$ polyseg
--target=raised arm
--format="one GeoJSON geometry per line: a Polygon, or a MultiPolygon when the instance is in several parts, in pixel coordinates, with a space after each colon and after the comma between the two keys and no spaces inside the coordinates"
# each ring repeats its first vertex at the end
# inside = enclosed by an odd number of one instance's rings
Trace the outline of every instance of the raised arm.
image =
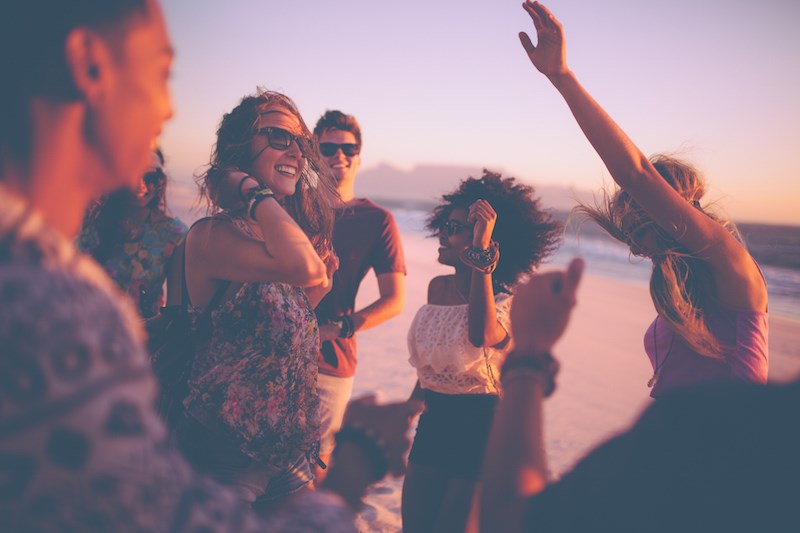
{"type": "MultiPolygon", "coordinates": [[[[486,273],[473,269],[471,276],[471,283],[468,306],[468,334],[470,342],[475,346],[494,346],[502,343],[508,339],[508,333],[498,320],[494,297],[494,292],[491,273],[486,273]]],[[[478,200],[470,206],[467,220],[474,223],[472,247],[484,250],[489,249],[497,215],[491,205],[485,200],[478,200]]]]}
{"type": "Polygon", "coordinates": [[[616,183],[629,194],[659,227],[687,249],[708,262],[715,274],[720,292],[740,291],[744,293],[734,297],[730,304],[748,305],[758,308],[766,305],[766,292],[758,270],[745,248],[720,224],[693,206],[690,199],[685,199],[664,180],[645,155],[582,86],[567,65],[564,32],[561,23],[540,3],[528,0],[522,5],[533,21],[537,34],[537,46],[524,32],[520,34],[520,40],[534,66],[548,78],[564,98],[580,127],[605,164],[616,183]]]}
{"type": "Polygon", "coordinates": [[[302,287],[319,285],[327,282],[326,268],[303,231],[274,198],[269,198],[256,205],[255,218],[263,238],[263,242],[249,237],[226,221],[211,219],[200,222],[187,235],[187,281],[193,303],[200,306],[211,297],[214,289],[203,281],[220,279],[237,282],[279,281],[302,287]],[[195,282],[203,286],[202,290],[195,291],[195,282]]]}
{"type": "Polygon", "coordinates": [[[254,177],[244,172],[235,169],[231,169],[226,172],[224,177],[220,182],[216,195],[213,202],[222,209],[236,209],[246,207],[248,194],[256,191],[260,186],[259,181],[254,177]]]}
{"type": "Polygon", "coordinates": [[[548,354],[565,330],[576,301],[576,292],[583,270],[583,260],[574,259],[567,270],[536,275],[517,289],[511,311],[511,320],[515,338],[515,347],[505,362],[502,378],[504,393],[495,413],[485,458],[480,517],[483,531],[521,532],[528,499],[546,487],[547,469],[544,446],[542,403],[554,371],[543,365],[552,360],[548,354]]]}

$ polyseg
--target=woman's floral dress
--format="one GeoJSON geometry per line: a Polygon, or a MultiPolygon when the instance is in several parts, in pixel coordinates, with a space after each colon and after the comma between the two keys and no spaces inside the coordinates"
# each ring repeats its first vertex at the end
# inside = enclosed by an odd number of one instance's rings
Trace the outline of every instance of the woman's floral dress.
{"type": "MultiPolygon", "coordinates": [[[[260,462],[277,466],[288,466],[302,454],[316,451],[318,444],[318,396],[316,387],[319,341],[317,320],[303,289],[283,283],[269,282],[252,282],[243,284],[233,296],[211,313],[210,326],[197,323],[202,314],[202,308],[190,308],[197,330],[202,334],[205,329],[211,338],[199,342],[189,381],[190,393],[184,403],[189,414],[208,428],[221,431],[232,438],[244,454],[260,462]]],[[[218,216],[219,223],[231,223],[252,237],[250,226],[241,218],[227,214],[218,216]]]]}

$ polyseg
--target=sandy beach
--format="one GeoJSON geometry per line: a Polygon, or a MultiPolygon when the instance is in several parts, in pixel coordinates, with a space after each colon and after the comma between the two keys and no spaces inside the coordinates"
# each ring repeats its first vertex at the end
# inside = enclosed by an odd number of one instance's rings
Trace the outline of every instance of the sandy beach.
{"type": "MultiPolygon", "coordinates": [[[[558,477],[569,470],[584,455],[605,439],[627,428],[651,401],[646,384],[651,374],[651,368],[644,353],[642,337],[655,314],[646,286],[593,275],[590,264],[579,291],[579,301],[569,328],[554,353],[562,363],[556,394],[546,402],[546,438],[548,458],[553,477],[558,477]]],[[[359,364],[356,376],[354,396],[375,392],[382,401],[407,399],[415,383],[416,375],[407,360],[406,334],[416,311],[425,301],[428,282],[435,275],[450,273],[450,269],[436,263],[436,242],[407,232],[403,236],[408,271],[405,309],[400,316],[381,326],[358,334],[359,364]]],[[[800,375],[800,321],[778,316],[770,316],[770,381],[786,381],[800,375]]],[[[359,517],[359,529],[365,532],[395,532],[401,530],[400,503],[402,479],[389,479],[373,487],[367,498],[365,507],[359,517]]],[[[377,297],[377,287],[371,274],[362,284],[357,308],[377,297]]]]}

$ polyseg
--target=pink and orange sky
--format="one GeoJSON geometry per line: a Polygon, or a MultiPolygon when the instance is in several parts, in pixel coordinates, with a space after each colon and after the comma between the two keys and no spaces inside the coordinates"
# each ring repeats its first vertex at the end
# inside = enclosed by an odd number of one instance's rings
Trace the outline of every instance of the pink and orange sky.
{"type": "MultiPolygon", "coordinates": [[[[518,0],[407,0],[399,3],[376,0],[302,1],[226,0],[164,0],[163,4],[177,53],[172,86],[176,114],[161,139],[172,176],[185,191],[193,174],[207,162],[220,116],[258,86],[281,91],[294,98],[310,127],[325,109],[340,109],[359,118],[364,134],[363,169],[386,163],[406,169],[422,164],[486,166],[503,170],[533,184],[558,184],[579,189],[596,189],[611,181],[604,166],[582,135],[558,93],[531,66],[517,39],[518,31],[534,31],[518,0]]],[[[570,66],[594,96],[646,152],[676,152],[696,164],[709,177],[711,198],[735,220],[800,224],[800,105],[800,35],[793,26],[800,18],[800,1],[768,0],[756,3],[737,0],[606,0],[554,0],[546,4],[565,25],[570,66]]]]}

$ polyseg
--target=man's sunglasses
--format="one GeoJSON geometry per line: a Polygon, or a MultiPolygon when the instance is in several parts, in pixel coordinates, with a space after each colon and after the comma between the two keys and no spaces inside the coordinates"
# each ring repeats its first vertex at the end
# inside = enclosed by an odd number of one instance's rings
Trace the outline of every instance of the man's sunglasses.
{"type": "Polygon", "coordinates": [[[339,144],[326,142],[319,145],[321,154],[325,157],[329,157],[334,156],[339,149],[341,149],[345,156],[350,157],[357,155],[360,151],[360,147],[358,144],[350,143],[339,144]]]}
{"type": "Polygon", "coordinates": [[[467,229],[471,230],[474,226],[464,224],[456,220],[448,220],[442,224],[442,229],[448,236],[452,236],[461,232],[467,229]]]}
{"type": "Polygon", "coordinates": [[[256,131],[256,134],[267,136],[268,146],[274,149],[282,151],[289,149],[293,140],[302,149],[307,149],[311,143],[309,139],[301,136],[297,136],[286,130],[278,127],[265,127],[256,131]]]}

